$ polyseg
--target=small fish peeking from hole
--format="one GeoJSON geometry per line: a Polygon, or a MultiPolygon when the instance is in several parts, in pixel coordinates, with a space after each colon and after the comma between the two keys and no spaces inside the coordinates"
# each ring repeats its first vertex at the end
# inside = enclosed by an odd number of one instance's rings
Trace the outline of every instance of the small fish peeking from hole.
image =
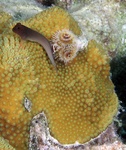
{"type": "Polygon", "coordinates": [[[25,26],[20,23],[18,23],[13,27],[12,31],[19,35],[21,38],[21,39],[26,40],[27,40],[39,43],[46,51],[47,54],[51,62],[55,68],[56,70],[56,64],[54,59],[53,52],[51,45],[47,38],[45,37],[40,33],[32,29],[25,26]]]}

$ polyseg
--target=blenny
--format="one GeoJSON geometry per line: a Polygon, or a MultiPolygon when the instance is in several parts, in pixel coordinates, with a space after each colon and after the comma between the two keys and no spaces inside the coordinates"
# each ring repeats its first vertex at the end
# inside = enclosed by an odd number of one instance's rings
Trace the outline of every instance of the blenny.
{"type": "Polygon", "coordinates": [[[51,45],[47,38],[45,37],[40,33],[32,29],[25,26],[20,23],[18,23],[13,27],[12,31],[19,35],[23,40],[27,40],[31,41],[36,42],[43,46],[46,51],[47,54],[51,62],[56,69],[56,64],[54,59],[53,52],[51,45]]]}

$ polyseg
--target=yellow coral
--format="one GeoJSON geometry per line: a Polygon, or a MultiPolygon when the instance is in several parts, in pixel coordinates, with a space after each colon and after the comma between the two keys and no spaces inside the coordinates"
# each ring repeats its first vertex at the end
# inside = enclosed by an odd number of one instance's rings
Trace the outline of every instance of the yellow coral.
{"type": "MultiPolygon", "coordinates": [[[[81,51],[72,63],[66,66],[57,62],[57,73],[53,68],[45,52],[39,44],[27,41],[20,45],[20,37],[11,32],[9,35],[1,35],[0,56],[0,131],[0,135],[6,139],[8,139],[10,144],[18,150],[23,150],[27,149],[28,141],[28,131],[31,118],[43,110],[47,117],[51,134],[53,136],[63,144],[68,144],[73,143],[76,141],[83,143],[98,135],[111,123],[114,115],[116,114],[118,106],[118,100],[116,95],[114,92],[114,87],[109,78],[109,62],[103,50],[93,41],[90,42],[86,52],[81,51]],[[32,107],[30,112],[25,109],[24,104],[24,98],[28,98],[32,103],[32,107]]],[[[53,8],[46,10],[25,22],[24,24],[43,33],[49,40],[55,32],[64,28],[68,28],[77,35],[81,33],[77,24],[68,13],[61,9],[53,6],[53,8]]]]}
{"type": "Polygon", "coordinates": [[[0,150],[16,150],[10,145],[9,145],[8,141],[3,139],[4,138],[0,137],[0,150]]]}
{"type": "Polygon", "coordinates": [[[38,14],[32,18],[31,18],[25,22],[24,21],[24,25],[25,25],[32,28],[37,31],[41,33],[49,39],[51,39],[53,34],[54,34],[58,31],[64,29],[68,29],[68,30],[70,29],[74,34],[79,35],[81,34],[81,31],[77,23],[69,14],[69,13],[58,7],[53,7],[51,8],[46,10],[38,14]]]}
{"type": "Polygon", "coordinates": [[[0,34],[2,34],[3,30],[5,32],[7,28],[12,21],[11,19],[12,17],[8,14],[4,12],[0,12],[0,34]]]}

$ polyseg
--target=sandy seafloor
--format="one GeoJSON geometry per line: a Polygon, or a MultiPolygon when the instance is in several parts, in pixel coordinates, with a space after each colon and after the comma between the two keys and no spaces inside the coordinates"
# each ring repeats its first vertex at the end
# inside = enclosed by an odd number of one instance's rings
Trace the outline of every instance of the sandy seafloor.
{"type": "MultiPolygon", "coordinates": [[[[75,0],[71,2],[73,3],[69,3],[69,0],[65,0],[67,1],[69,5],[69,9],[66,11],[69,11],[72,16],[78,21],[81,28],[83,32],[82,38],[89,40],[93,39],[102,44],[105,50],[108,50],[115,51],[115,49],[119,49],[117,51],[116,57],[121,57],[126,55],[126,1],[124,0],[121,1],[117,0],[97,0],[83,1],[77,1],[75,0]]],[[[38,3],[33,0],[0,0],[0,11],[4,11],[10,14],[16,22],[17,21],[24,20],[42,11],[47,8],[38,3]]],[[[114,125],[115,124],[110,125],[104,134],[93,141],[90,142],[80,146],[68,148],[64,149],[71,149],[83,150],[81,149],[90,150],[126,150],[126,145],[122,143],[115,132],[114,125]]],[[[39,146],[35,143],[30,143],[31,145],[31,150],[37,150],[37,148],[41,150],[47,150],[45,149],[52,150],[63,150],[64,148],[63,146],[59,146],[58,144],[54,144],[54,143],[53,139],[52,141],[48,141],[48,145],[39,145],[39,146]]],[[[60,4],[65,1],[61,0],[60,0],[60,4]]],[[[31,134],[33,134],[32,132],[31,130],[31,134]]],[[[38,126],[39,128],[39,123],[38,126]]]]}

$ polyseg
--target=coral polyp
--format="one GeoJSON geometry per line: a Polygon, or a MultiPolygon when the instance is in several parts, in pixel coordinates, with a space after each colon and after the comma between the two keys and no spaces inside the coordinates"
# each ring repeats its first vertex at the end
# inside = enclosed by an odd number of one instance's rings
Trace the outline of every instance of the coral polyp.
{"type": "Polygon", "coordinates": [[[77,36],[76,36],[72,33],[73,32],[67,29],[62,29],[64,30],[57,31],[52,37],[52,41],[53,49],[55,57],[56,58],[61,61],[65,63],[66,63],[72,60],[76,57],[77,53],[79,50],[78,44],[78,40],[77,36]]]}

